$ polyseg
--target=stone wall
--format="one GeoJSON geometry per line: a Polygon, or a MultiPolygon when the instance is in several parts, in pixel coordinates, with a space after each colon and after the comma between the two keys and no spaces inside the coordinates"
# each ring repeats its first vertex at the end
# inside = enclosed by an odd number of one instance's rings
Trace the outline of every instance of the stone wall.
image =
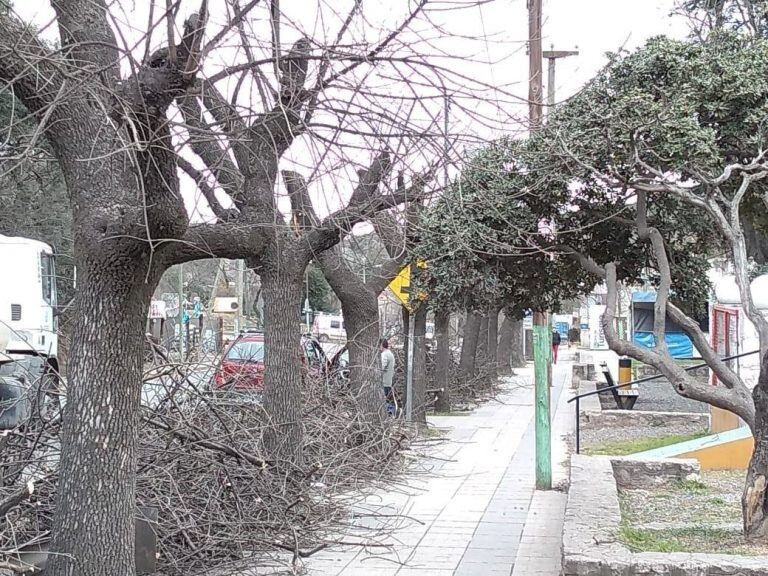
{"type": "Polygon", "coordinates": [[[571,481],[563,531],[563,576],[765,576],[768,572],[768,557],[686,553],[633,553],[618,541],[621,518],[617,487],[611,458],[573,455],[571,461],[571,481]]]}
{"type": "Polygon", "coordinates": [[[630,457],[613,457],[611,460],[616,486],[621,489],[646,489],[680,481],[698,479],[700,472],[700,466],[697,460],[693,459],[636,460],[630,457]]]}

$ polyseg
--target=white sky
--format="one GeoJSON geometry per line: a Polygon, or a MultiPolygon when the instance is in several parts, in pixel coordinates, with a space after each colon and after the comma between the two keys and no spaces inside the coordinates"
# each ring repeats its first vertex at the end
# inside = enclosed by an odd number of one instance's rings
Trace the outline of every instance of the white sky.
{"type": "MultiPolygon", "coordinates": [[[[450,133],[462,139],[457,154],[472,144],[473,138],[489,139],[503,133],[524,133],[527,107],[528,58],[526,54],[528,19],[525,0],[493,0],[461,10],[440,10],[462,4],[462,0],[431,0],[430,23],[423,20],[414,24],[419,30],[428,31],[429,41],[424,41],[424,33],[414,36],[413,51],[425,50],[434,55],[433,61],[477,82],[501,87],[499,92],[481,90],[458,96],[450,118],[450,133]],[[436,34],[432,25],[442,26],[442,32],[436,34]],[[484,121],[471,117],[474,110],[484,121]]],[[[544,49],[569,50],[578,48],[580,55],[557,61],[557,95],[559,101],[573,94],[604,65],[606,52],[638,47],[650,37],[661,34],[679,38],[686,35],[686,23],[682,18],[669,16],[675,0],[544,0],[544,49]]],[[[288,46],[298,35],[291,24],[313,38],[333,37],[338,26],[336,11],[344,13],[350,0],[283,0],[285,30],[283,44],[288,46]]],[[[324,214],[339,206],[349,194],[356,166],[347,160],[364,165],[369,162],[370,153],[347,153],[322,157],[331,167],[313,183],[312,192],[318,211],[324,214]]],[[[362,0],[367,23],[350,32],[355,38],[380,39],[415,1],[411,0],[362,0]]],[[[149,0],[113,1],[112,15],[121,23],[122,34],[129,39],[140,37],[144,31],[149,0]]],[[[50,23],[53,13],[47,0],[16,0],[13,7],[19,15],[39,26],[50,23]]],[[[298,169],[307,175],[321,151],[313,149],[313,143],[297,142],[281,165],[298,169]]],[[[207,218],[209,213],[197,200],[199,194],[190,180],[184,178],[182,188],[188,208],[196,219],[207,218]]],[[[223,0],[209,0],[212,14],[208,35],[213,34],[224,20],[223,0]]],[[[423,157],[417,160],[415,150],[405,149],[400,154],[413,162],[406,167],[416,171],[428,161],[424,158],[435,150],[418,151],[423,157]]],[[[447,92],[458,95],[472,83],[454,76],[447,92]]],[[[443,101],[429,99],[422,114],[439,116],[443,101]]],[[[229,59],[232,52],[222,51],[205,64],[207,73],[219,61],[229,59]]],[[[197,10],[200,0],[182,0],[181,15],[197,10]]],[[[254,37],[268,36],[262,20],[253,24],[254,37]]],[[[396,93],[401,89],[394,81],[387,84],[379,81],[378,85],[396,93]]],[[[160,45],[164,26],[160,26],[153,43],[160,45]]],[[[55,38],[56,31],[54,26],[45,31],[46,37],[55,38]]],[[[166,3],[156,0],[156,13],[162,12],[166,3]]],[[[369,142],[372,149],[379,143],[369,142]]]]}

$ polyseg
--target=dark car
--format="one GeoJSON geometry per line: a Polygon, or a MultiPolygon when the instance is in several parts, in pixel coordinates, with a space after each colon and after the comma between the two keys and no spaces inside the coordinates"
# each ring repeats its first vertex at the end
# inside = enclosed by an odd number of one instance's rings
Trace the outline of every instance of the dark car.
{"type": "MultiPolygon", "coordinates": [[[[226,350],[214,375],[213,382],[214,391],[226,391],[249,392],[259,397],[263,391],[265,366],[264,361],[265,345],[264,334],[260,332],[246,332],[241,334],[226,350]]],[[[302,336],[300,355],[305,373],[314,376],[322,376],[326,374],[328,365],[327,359],[320,344],[310,337],[302,336]]]]}

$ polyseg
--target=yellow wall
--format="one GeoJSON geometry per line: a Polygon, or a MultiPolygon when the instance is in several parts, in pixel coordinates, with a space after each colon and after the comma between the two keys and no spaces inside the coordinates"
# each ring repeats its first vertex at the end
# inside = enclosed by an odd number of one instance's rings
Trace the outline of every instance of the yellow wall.
{"type": "Polygon", "coordinates": [[[712,406],[711,411],[710,431],[713,433],[718,433],[736,429],[740,426],[739,417],[734,413],[712,406]]]}
{"type": "Polygon", "coordinates": [[[712,446],[707,446],[684,454],[676,455],[675,458],[694,458],[698,460],[702,470],[746,470],[754,447],[754,441],[752,436],[745,438],[712,446]]]}

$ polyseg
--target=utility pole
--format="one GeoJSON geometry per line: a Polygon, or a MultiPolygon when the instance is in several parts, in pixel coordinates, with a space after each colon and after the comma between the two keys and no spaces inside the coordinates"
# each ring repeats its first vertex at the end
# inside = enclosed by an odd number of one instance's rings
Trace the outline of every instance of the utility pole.
{"type": "Polygon", "coordinates": [[[552,111],[556,103],[555,94],[556,89],[555,78],[556,59],[572,56],[575,56],[579,54],[578,50],[568,51],[555,51],[553,45],[550,50],[543,52],[543,58],[548,59],[548,83],[547,87],[548,91],[547,106],[548,107],[547,116],[552,111]]]}
{"type": "Polygon", "coordinates": [[[542,66],[543,62],[542,45],[542,0],[528,0],[529,20],[529,39],[528,43],[529,65],[529,128],[531,133],[536,131],[542,126],[542,103],[543,91],[542,66]]]}
{"type": "Polygon", "coordinates": [[[443,86],[444,107],[443,128],[443,152],[445,187],[447,189],[449,182],[449,161],[450,153],[449,130],[449,122],[450,100],[447,92],[443,86]]]}
{"type": "MultiPolygon", "coordinates": [[[[549,339],[550,337],[546,311],[535,311],[533,317],[533,335],[535,379],[535,430],[536,488],[542,490],[551,489],[552,480],[551,459],[551,430],[549,380],[549,339]]],[[[528,0],[529,18],[529,123],[531,136],[542,127],[542,101],[543,93],[542,66],[543,62],[542,45],[542,0],[528,0]]]]}
{"type": "Polygon", "coordinates": [[[236,291],[237,303],[235,328],[236,336],[243,328],[243,302],[244,280],[244,260],[240,259],[237,260],[236,291]]]}
{"type": "Polygon", "coordinates": [[[184,361],[185,344],[184,340],[185,336],[184,323],[184,279],[183,264],[178,264],[178,288],[179,310],[179,331],[178,335],[179,341],[179,361],[182,362],[184,361]]]}

